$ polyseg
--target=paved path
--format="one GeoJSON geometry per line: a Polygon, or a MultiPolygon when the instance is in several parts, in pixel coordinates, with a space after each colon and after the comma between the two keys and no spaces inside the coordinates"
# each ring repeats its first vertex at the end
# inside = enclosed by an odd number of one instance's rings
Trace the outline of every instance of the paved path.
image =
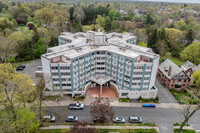
{"type": "Polygon", "coordinates": [[[157,78],[156,77],[155,85],[158,90],[158,96],[161,103],[177,103],[176,99],[174,97],[171,93],[168,88],[167,88],[163,85],[162,85],[160,80],[157,78]]]}
{"type": "MultiPolygon", "coordinates": [[[[72,103],[75,103],[75,101],[70,100],[54,101],[50,101],[44,100],[43,103],[44,106],[66,106],[72,103]]],[[[111,103],[110,101],[111,106],[120,107],[142,107],[142,104],[144,103],[129,103],[116,101],[112,101],[111,103]]],[[[181,108],[185,106],[186,105],[181,105],[177,103],[159,103],[155,104],[156,106],[156,108],[181,108]]],[[[88,105],[88,107],[93,100],[86,100],[84,101],[79,101],[79,103],[83,103],[84,105],[88,105]]]]}

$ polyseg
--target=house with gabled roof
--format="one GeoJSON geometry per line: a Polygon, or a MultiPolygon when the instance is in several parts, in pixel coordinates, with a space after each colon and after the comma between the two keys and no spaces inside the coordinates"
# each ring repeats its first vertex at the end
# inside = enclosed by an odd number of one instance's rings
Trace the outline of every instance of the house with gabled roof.
{"type": "Polygon", "coordinates": [[[162,63],[159,65],[158,70],[158,76],[162,83],[169,89],[174,89],[174,88],[178,90],[185,89],[186,89],[189,79],[189,78],[184,69],[182,68],[181,68],[174,63],[169,59],[166,60],[162,63]]]}
{"type": "Polygon", "coordinates": [[[193,78],[192,77],[193,73],[199,70],[200,70],[200,64],[197,66],[188,60],[180,67],[184,69],[189,78],[189,84],[190,86],[194,86],[195,84],[195,82],[193,78]]]}

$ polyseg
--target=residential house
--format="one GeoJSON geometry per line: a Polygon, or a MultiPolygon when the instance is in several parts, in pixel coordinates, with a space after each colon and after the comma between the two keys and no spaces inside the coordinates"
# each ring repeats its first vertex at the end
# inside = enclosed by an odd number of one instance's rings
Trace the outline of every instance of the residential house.
{"type": "Polygon", "coordinates": [[[189,78],[185,71],[174,63],[169,59],[166,60],[162,63],[159,65],[158,70],[158,75],[162,83],[167,86],[168,89],[172,89],[176,88],[177,90],[186,89],[189,79],[189,78]]]}
{"type": "Polygon", "coordinates": [[[183,68],[187,74],[189,78],[189,84],[190,86],[194,86],[195,84],[195,82],[193,78],[192,77],[193,73],[199,70],[200,70],[200,64],[197,66],[188,60],[181,66],[183,68]]]}

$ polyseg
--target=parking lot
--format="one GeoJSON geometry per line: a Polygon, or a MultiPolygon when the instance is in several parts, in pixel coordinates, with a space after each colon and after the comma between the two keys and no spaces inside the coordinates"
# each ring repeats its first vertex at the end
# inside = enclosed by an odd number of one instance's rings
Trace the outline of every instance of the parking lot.
{"type": "Polygon", "coordinates": [[[35,74],[36,69],[37,71],[37,66],[41,66],[42,64],[40,59],[35,60],[31,61],[33,62],[27,63],[22,64],[26,66],[27,67],[23,70],[21,71],[17,71],[23,73],[21,74],[25,74],[29,75],[29,76],[33,81],[35,84],[37,80],[35,74]]]}

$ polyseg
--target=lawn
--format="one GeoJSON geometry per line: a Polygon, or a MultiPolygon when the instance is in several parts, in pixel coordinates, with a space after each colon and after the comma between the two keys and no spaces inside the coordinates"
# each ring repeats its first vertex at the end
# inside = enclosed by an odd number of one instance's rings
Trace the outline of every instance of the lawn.
{"type": "Polygon", "coordinates": [[[169,59],[177,65],[180,66],[184,63],[186,62],[184,61],[179,58],[175,57],[172,57],[169,59]]]}
{"type": "Polygon", "coordinates": [[[192,94],[189,94],[186,90],[176,91],[176,89],[174,89],[170,90],[170,91],[176,99],[180,104],[187,104],[188,101],[189,103],[190,104],[197,104],[198,102],[195,98],[190,95],[192,94]]]}
{"type": "MultiPolygon", "coordinates": [[[[182,133],[196,133],[195,130],[188,129],[184,129],[183,128],[182,133]]],[[[174,133],[178,133],[178,129],[176,129],[175,128],[174,133]]]]}

